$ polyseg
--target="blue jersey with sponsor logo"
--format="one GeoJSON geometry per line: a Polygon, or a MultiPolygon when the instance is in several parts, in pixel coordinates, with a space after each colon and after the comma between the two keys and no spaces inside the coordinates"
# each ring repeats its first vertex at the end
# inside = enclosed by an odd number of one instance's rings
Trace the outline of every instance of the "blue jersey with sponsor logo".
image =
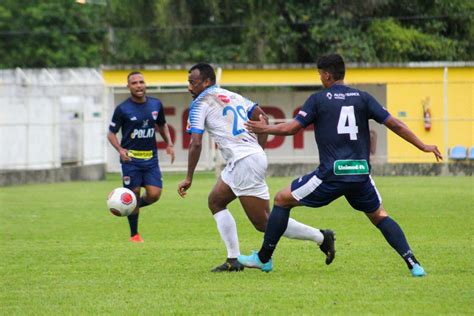
{"type": "Polygon", "coordinates": [[[303,127],[314,124],[314,131],[320,157],[320,164],[315,175],[322,180],[329,181],[360,182],[366,180],[370,172],[369,156],[370,152],[370,141],[369,118],[382,123],[390,116],[389,112],[385,109],[369,93],[343,85],[334,85],[329,88],[314,94],[309,97],[295,118],[303,127]]]}
{"type": "Polygon", "coordinates": [[[146,96],[146,103],[136,103],[130,97],[125,101],[116,107],[109,128],[111,132],[116,133],[122,128],[121,146],[129,151],[129,155],[132,159],[132,162],[145,163],[157,163],[157,151],[155,133],[155,124],[162,125],[166,123],[163,106],[160,100],[152,97],[146,96]]]}

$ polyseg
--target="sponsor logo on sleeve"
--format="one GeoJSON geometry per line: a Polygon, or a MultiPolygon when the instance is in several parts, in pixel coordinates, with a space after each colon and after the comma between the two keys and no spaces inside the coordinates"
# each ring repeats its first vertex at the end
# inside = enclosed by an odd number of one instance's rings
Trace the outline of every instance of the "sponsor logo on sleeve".
{"type": "Polygon", "coordinates": [[[300,110],[298,113],[298,115],[302,115],[300,116],[305,117],[307,116],[307,113],[303,111],[300,110]]]}
{"type": "Polygon", "coordinates": [[[156,120],[158,116],[158,111],[154,111],[150,114],[152,114],[154,120],[156,120]]]}
{"type": "Polygon", "coordinates": [[[219,94],[218,97],[223,103],[230,103],[230,98],[228,96],[221,94],[219,94]]]}
{"type": "Polygon", "coordinates": [[[116,125],[116,123],[112,122],[110,122],[110,126],[115,127],[116,125]]]}

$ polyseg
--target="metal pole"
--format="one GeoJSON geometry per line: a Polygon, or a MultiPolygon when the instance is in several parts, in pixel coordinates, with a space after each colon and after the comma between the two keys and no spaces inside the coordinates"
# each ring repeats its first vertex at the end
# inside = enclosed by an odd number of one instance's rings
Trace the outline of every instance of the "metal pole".
{"type": "Polygon", "coordinates": [[[216,86],[219,87],[220,87],[220,83],[222,75],[222,67],[218,67],[217,69],[216,78],[216,86]]]}
{"type": "Polygon", "coordinates": [[[21,68],[17,67],[15,70],[15,81],[16,87],[20,87],[19,89],[24,86],[26,91],[26,98],[22,99],[25,101],[26,114],[25,135],[25,149],[24,158],[25,160],[24,165],[24,169],[30,169],[29,158],[29,144],[30,122],[30,107],[29,103],[30,91],[30,84],[31,86],[30,78],[26,74],[21,68]]]}
{"type": "Polygon", "coordinates": [[[448,161],[449,149],[449,126],[448,121],[449,117],[448,108],[448,69],[445,65],[444,69],[443,84],[444,90],[443,88],[444,100],[444,145],[445,163],[449,162],[448,161]]]}

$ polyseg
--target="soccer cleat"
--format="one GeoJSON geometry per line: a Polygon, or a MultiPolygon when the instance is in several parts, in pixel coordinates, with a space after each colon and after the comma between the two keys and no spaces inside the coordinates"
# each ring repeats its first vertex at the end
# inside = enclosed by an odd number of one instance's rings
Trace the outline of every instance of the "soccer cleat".
{"type": "Polygon", "coordinates": [[[237,260],[244,266],[250,268],[255,268],[259,269],[264,272],[268,272],[272,271],[273,267],[272,259],[265,263],[261,262],[256,251],[252,251],[251,255],[247,256],[242,255],[238,256],[237,260]]]}
{"type": "Polygon", "coordinates": [[[335,249],[335,233],[331,230],[320,230],[324,237],[323,243],[319,246],[322,252],[326,255],[326,259],[325,261],[326,265],[327,265],[331,264],[335,257],[336,250],[335,249]]]}
{"type": "Polygon", "coordinates": [[[211,272],[238,272],[244,270],[244,266],[235,259],[236,258],[232,259],[228,258],[227,257],[226,262],[225,261],[222,265],[218,266],[211,270],[211,272]]]}
{"type": "Polygon", "coordinates": [[[130,241],[136,243],[142,243],[145,241],[141,238],[140,234],[136,233],[138,234],[136,234],[130,238],[130,241]]]}
{"type": "Polygon", "coordinates": [[[422,277],[426,275],[426,273],[421,265],[417,264],[415,264],[411,270],[410,270],[413,277],[422,277]]]}

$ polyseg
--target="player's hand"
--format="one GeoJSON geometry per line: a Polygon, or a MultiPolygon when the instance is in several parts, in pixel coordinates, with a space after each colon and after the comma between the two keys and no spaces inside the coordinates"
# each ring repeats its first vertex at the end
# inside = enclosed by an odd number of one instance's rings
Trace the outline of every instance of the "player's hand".
{"type": "Polygon", "coordinates": [[[192,181],[193,180],[185,179],[178,185],[178,190],[177,190],[179,195],[184,198],[187,193],[186,191],[191,187],[192,181]]]}
{"type": "Polygon", "coordinates": [[[119,150],[120,158],[123,162],[127,162],[131,161],[131,159],[128,155],[128,150],[123,148],[122,148],[119,150]]]}
{"type": "Polygon", "coordinates": [[[425,152],[432,152],[437,160],[438,161],[443,160],[443,157],[436,145],[425,145],[425,148],[422,150],[425,152]]]}
{"type": "Polygon", "coordinates": [[[244,125],[248,131],[256,134],[260,134],[265,133],[265,129],[268,124],[264,116],[262,115],[259,116],[259,121],[254,121],[250,120],[246,121],[244,125]]]}
{"type": "Polygon", "coordinates": [[[171,158],[171,163],[172,165],[175,159],[175,154],[173,145],[168,145],[165,150],[166,150],[166,154],[170,156],[171,158]]]}

